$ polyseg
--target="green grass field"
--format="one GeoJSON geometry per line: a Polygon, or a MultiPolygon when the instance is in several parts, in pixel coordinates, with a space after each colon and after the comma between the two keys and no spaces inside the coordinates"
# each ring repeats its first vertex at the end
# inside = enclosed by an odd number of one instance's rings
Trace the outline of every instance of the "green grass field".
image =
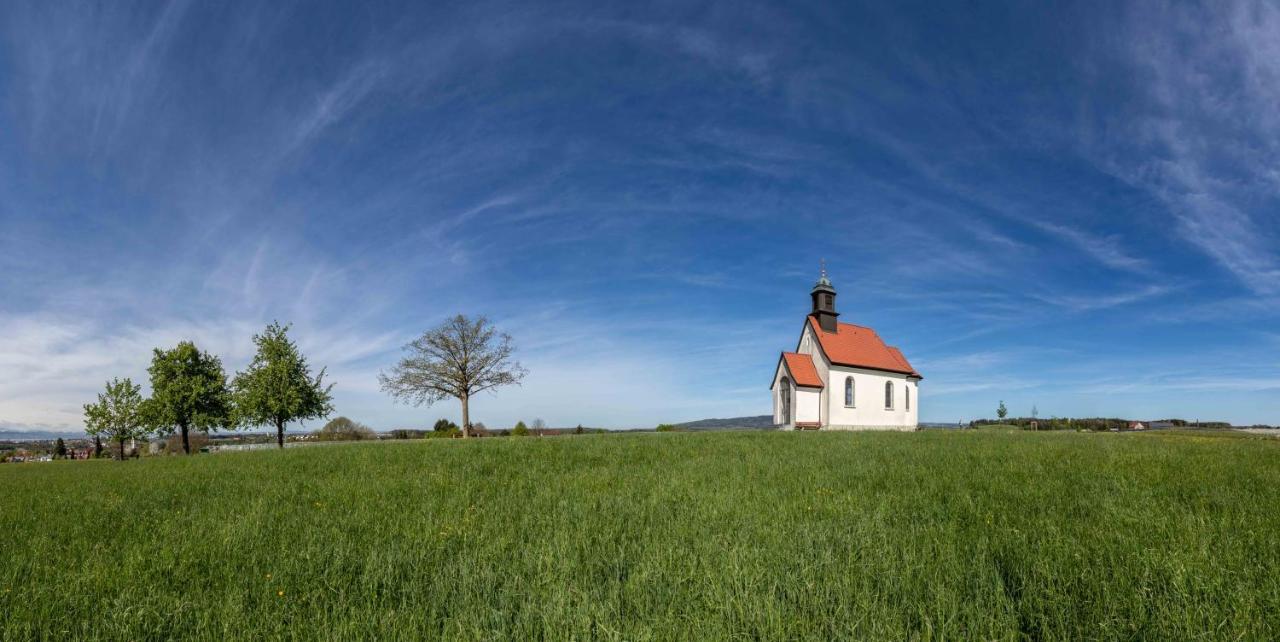
{"type": "Polygon", "coordinates": [[[689,433],[373,443],[124,462],[102,461],[0,466],[0,625],[3,639],[327,638],[594,639],[1251,639],[1280,639],[1280,440],[1193,435],[927,431],[920,433],[689,433]]]}

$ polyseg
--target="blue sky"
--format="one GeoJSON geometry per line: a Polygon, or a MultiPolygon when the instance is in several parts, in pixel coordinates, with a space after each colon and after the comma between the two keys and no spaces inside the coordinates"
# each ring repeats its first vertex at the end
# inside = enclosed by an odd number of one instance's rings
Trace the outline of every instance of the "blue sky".
{"type": "Polygon", "coordinates": [[[274,319],[290,322],[314,364],[330,369],[339,412],[384,430],[459,415],[454,402],[422,410],[395,404],[377,389],[376,376],[414,335],[455,313],[486,314],[513,336],[530,374],[523,386],[476,400],[472,416],[493,427],[540,416],[551,425],[629,426],[769,412],[768,384],[779,350],[794,348],[820,258],[827,258],[843,320],[873,326],[922,372],[921,420],[956,421],[991,415],[1002,398],[1015,414],[1194,418],[1280,424],[1280,11],[1274,4],[1242,2],[995,4],[883,3],[520,3],[73,3],[12,1],[0,12],[0,428],[79,429],[83,405],[114,375],[145,381],[150,349],[190,338],[238,370],[250,359],[250,336],[274,319]]]}

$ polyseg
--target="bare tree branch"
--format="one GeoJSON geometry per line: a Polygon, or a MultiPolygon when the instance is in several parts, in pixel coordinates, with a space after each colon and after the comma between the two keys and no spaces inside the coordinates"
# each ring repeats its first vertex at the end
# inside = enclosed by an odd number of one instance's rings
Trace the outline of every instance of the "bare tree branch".
{"type": "Polygon", "coordinates": [[[462,403],[464,436],[469,436],[469,399],[480,392],[508,385],[519,384],[527,374],[527,370],[513,360],[514,347],[508,334],[498,332],[484,316],[472,320],[458,314],[404,346],[406,354],[390,371],[379,374],[380,387],[397,400],[417,406],[428,405],[449,398],[458,398],[462,403]]]}

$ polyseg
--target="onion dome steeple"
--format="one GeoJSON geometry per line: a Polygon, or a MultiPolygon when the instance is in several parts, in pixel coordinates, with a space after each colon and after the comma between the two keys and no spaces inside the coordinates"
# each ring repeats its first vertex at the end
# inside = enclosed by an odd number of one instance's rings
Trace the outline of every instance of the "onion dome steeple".
{"type": "Polygon", "coordinates": [[[835,300],[836,292],[829,279],[825,267],[825,260],[823,260],[820,277],[811,290],[812,304],[811,316],[815,317],[824,332],[836,332],[838,314],[835,309],[835,300]]]}

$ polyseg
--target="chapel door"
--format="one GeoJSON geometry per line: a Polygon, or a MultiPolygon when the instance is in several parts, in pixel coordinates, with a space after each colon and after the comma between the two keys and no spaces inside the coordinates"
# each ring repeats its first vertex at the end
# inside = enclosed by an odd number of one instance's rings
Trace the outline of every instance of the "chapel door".
{"type": "Polygon", "coordinates": [[[780,401],[781,405],[782,425],[788,425],[792,423],[791,410],[791,389],[789,379],[785,377],[781,378],[780,393],[781,397],[780,401]]]}

